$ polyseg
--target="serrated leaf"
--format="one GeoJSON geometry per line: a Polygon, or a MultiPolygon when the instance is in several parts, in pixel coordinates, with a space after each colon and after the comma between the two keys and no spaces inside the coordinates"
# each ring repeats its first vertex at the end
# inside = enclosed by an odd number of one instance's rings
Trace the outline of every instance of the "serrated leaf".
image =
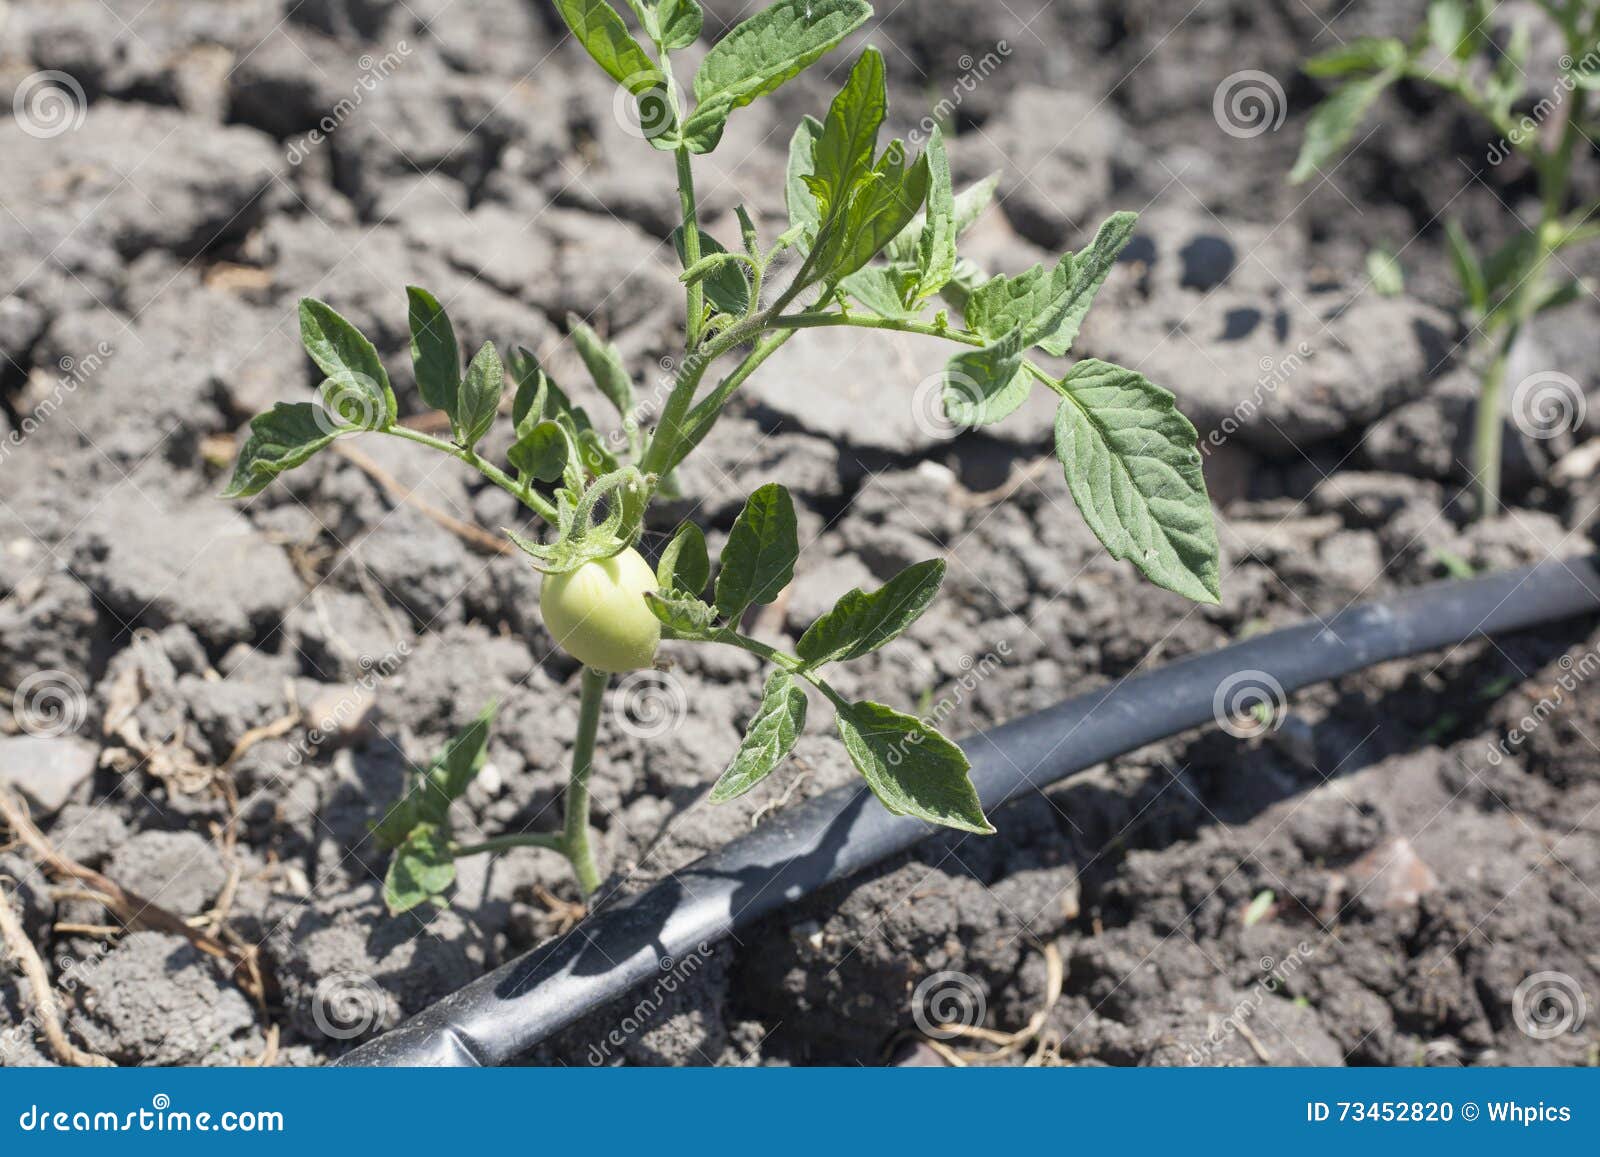
{"type": "Polygon", "coordinates": [[[1199,602],[1219,602],[1218,545],[1193,425],[1176,408],[1173,395],[1132,370],[1090,358],[1075,364],[1060,384],[1064,394],[1056,420],[1056,451],[1073,496],[1091,529],[1114,558],[1131,561],[1153,582],[1199,602]]]}
{"type": "Polygon", "coordinates": [[[299,304],[299,319],[302,341],[310,357],[327,376],[332,386],[330,396],[336,399],[334,407],[346,421],[363,428],[382,428],[392,424],[397,415],[397,404],[387,375],[372,343],[353,325],[325,303],[313,298],[302,298],[299,304]]]}
{"type": "MultiPolygon", "coordinates": [[[[749,306],[749,287],[740,261],[726,261],[702,279],[706,297],[719,312],[742,316],[749,306]]],[[[701,260],[716,254],[727,253],[726,248],[706,231],[699,230],[701,260]]],[[[679,226],[672,231],[672,240],[681,264],[687,265],[683,226],[679,226]]]]}
{"type": "Polygon", "coordinates": [[[616,11],[606,0],[554,0],[555,6],[574,36],[600,67],[618,83],[635,95],[658,87],[664,80],[659,69],[633,37],[616,11]]]}
{"type": "MultiPolygon", "coordinates": [[[[996,275],[970,291],[963,312],[968,329],[994,341],[1029,323],[1047,308],[1051,291],[1051,273],[1043,264],[1038,264],[1014,276],[996,275]]],[[[1063,255],[1059,268],[1064,265],[1070,276],[1072,255],[1063,255]]]]}
{"type": "Polygon", "coordinates": [[[798,737],[803,731],[807,708],[806,695],[788,671],[779,668],[769,676],[757,711],[748,724],[739,749],[728,767],[719,778],[709,796],[711,803],[723,803],[747,793],[777,768],[792,750],[798,737]]]}
{"type": "Polygon", "coordinates": [[[934,127],[925,154],[929,178],[925,222],[919,238],[916,259],[918,280],[911,300],[922,301],[940,291],[954,274],[956,262],[956,241],[958,230],[949,161],[941,129],[934,127]]]}
{"type": "Polygon", "coordinates": [[[1364,37],[1353,39],[1312,57],[1304,63],[1303,70],[1309,75],[1319,78],[1338,78],[1357,73],[1371,73],[1404,65],[1408,54],[1405,46],[1399,39],[1364,37]]]}
{"type": "Polygon", "coordinates": [[[504,387],[504,369],[493,344],[485,341],[470,362],[460,387],[454,433],[458,444],[470,449],[487,433],[494,423],[504,387]]]}
{"type": "Polygon", "coordinates": [[[657,580],[662,589],[669,592],[680,592],[699,598],[710,579],[710,563],[705,537],[699,526],[691,522],[685,522],[678,529],[662,553],[657,566],[657,580]]]}
{"type": "Polygon", "coordinates": [[[790,221],[790,233],[807,248],[814,238],[821,221],[819,205],[804,178],[815,172],[814,147],[822,132],[822,124],[813,117],[805,116],[797,127],[791,139],[786,174],[786,204],[790,221]]]}
{"type": "Polygon", "coordinates": [[[871,15],[871,7],[863,0],[782,0],[738,25],[712,47],[698,70],[693,85],[697,106],[682,130],[684,141],[693,152],[704,153],[716,148],[731,112],[773,91],[828,52],[871,15]]]}
{"type": "Polygon", "coordinates": [[[945,572],[943,560],[929,560],[909,566],[871,594],[857,588],[844,594],[831,609],[810,625],[796,645],[796,654],[810,666],[857,659],[876,650],[898,637],[920,617],[937,594],[945,572]]]}
{"type": "Polygon", "coordinates": [[[410,347],[415,377],[420,394],[427,405],[454,418],[461,375],[459,346],[450,320],[435,296],[423,288],[413,286],[407,288],[409,325],[411,337],[410,347]]]}
{"type": "Polygon", "coordinates": [[[692,639],[702,637],[709,633],[716,618],[716,609],[698,598],[676,594],[656,592],[646,592],[645,601],[660,622],[680,637],[692,639]]]}
{"type": "Polygon", "coordinates": [[[507,459],[523,477],[544,483],[553,483],[563,478],[570,452],[568,437],[558,422],[545,420],[535,424],[515,442],[507,452],[507,459]]]}
{"type": "Polygon", "coordinates": [[[912,816],[935,824],[980,834],[993,833],[968,774],[970,765],[962,750],[942,734],[917,719],[872,701],[860,701],[837,706],[837,725],[849,756],[875,795],[892,814],[912,816]]]}
{"type": "Polygon", "coordinates": [[[792,579],[794,564],[799,552],[796,518],[791,495],[780,483],[767,483],[752,494],[732,527],[722,553],[715,591],[716,608],[726,619],[736,619],[751,603],[764,604],[771,603],[792,579]]]}
{"type": "Polygon", "coordinates": [[[1289,176],[1290,183],[1302,183],[1343,152],[1372,105],[1392,81],[1392,74],[1385,72],[1373,76],[1348,82],[1336,90],[1314,110],[1307,124],[1301,149],[1289,176]]]}
{"type": "Polygon", "coordinates": [[[330,432],[328,419],[320,407],[312,403],[277,403],[274,408],[255,417],[250,423],[250,433],[240,448],[231,480],[221,496],[225,498],[249,497],[259,493],[279,474],[302,464],[334,441],[338,433],[330,432]]]}
{"type": "Polygon", "coordinates": [[[964,351],[952,357],[946,366],[942,389],[943,405],[947,418],[958,426],[976,427],[995,423],[1010,415],[1025,402],[1031,390],[1032,378],[1023,368],[1021,327],[1017,326],[999,340],[986,347],[964,351]]]}
{"type": "Polygon", "coordinates": [[[415,827],[393,854],[384,882],[384,899],[391,915],[399,915],[429,902],[442,900],[444,893],[455,880],[456,870],[448,836],[429,824],[415,827]]]}
{"type": "Polygon", "coordinates": [[[590,326],[575,314],[569,314],[568,319],[570,336],[595,385],[625,420],[632,415],[635,405],[634,385],[621,354],[615,345],[602,339],[590,326]]]}
{"type": "Polygon", "coordinates": [[[1032,320],[1024,330],[1023,348],[1037,345],[1053,356],[1063,356],[1071,349],[1095,296],[1133,235],[1138,215],[1130,212],[1113,213],[1103,222],[1089,246],[1075,254],[1071,262],[1059,262],[1051,276],[1051,301],[1043,313],[1032,320]]]}

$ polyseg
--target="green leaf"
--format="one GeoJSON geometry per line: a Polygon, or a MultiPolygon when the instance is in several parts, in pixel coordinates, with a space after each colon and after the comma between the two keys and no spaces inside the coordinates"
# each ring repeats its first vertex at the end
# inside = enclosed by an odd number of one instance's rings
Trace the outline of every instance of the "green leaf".
{"type": "Polygon", "coordinates": [[[451,322],[435,296],[421,287],[407,287],[411,349],[415,378],[423,400],[429,406],[454,418],[461,376],[459,347],[451,322]]]}
{"type": "Polygon", "coordinates": [[[490,730],[497,711],[497,703],[490,702],[473,722],[452,737],[439,759],[444,775],[442,786],[445,797],[451,801],[460,798],[481,769],[485,760],[490,730]]]}
{"type": "Polygon", "coordinates": [[[817,246],[819,254],[816,280],[837,281],[863,267],[912,221],[925,200],[929,180],[927,158],[923,155],[907,166],[903,141],[892,141],[868,177],[857,183],[844,213],[825,223],[817,246]]]}
{"type": "Polygon", "coordinates": [[[789,233],[809,247],[821,222],[820,210],[815,196],[804,179],[815,172],[815,145],[823,130],[822,124],[813,117],[805,116],[797,127],[791,139],[786,175],[786,203],[790,220],[789,233]]]}
{"type": "Polygon", "coordinates": [[[456,419],[454,423],[455,437],[459,444],[469,449],[485,435],[494,423],[504,386],[504,369],[492,343],[486,341],[474,356],[468,367],[460,389],[456,419]]]}
{"type": "Polygon", "coordinates": [[[221,496],[225,498],[249,497],[259,493],[279,474],[300,465],[335,440],[337,433],[331,426],[324,411],[314,403],[277,403],[274,408],[255,417],[250,423],[250,433],[241,447],[230,483],[221,496]]]}
{"type": "Polygon", "coordinates": [[[871,6],[863,0],[782,0],[738,25],[709,50],[692,84],[698,105],[683,128],[684,141],[693,152],[704,153],[716,148],[730,113],[773,91],[828,52],[871,15],[871,6]]]}
{"type": "Polygon", "coordinates": [[[1465,61],[1474,53],[1480,33],[1477,26],[1478,22],[1470,18],[1465,5],[1459,0],[1433,0],[1427,11],[1427,24],[1429,39],[1435,49],[1445,56],[1465,61]]]}
{"type": "Polygon", "coordinates": [[[578,352],[596,386],[624,419],[628,419],[633,413],[635,405],[634,385],[620,352],[614,344],[604,340],[585,322],[575,314],[568,314],[569,331],[578,352]]]}
{"type": "Polygon", "coordinates": [[[925,221],[919,240],[916,258],[918,280],[911,300],[922,301],[940,291],[954,275],[957,255],[956,244],[958,229],[949,161],[941,129],[934,127],[925,153],[929,176],[925,221]]]}
{"type": "Polygon", "coordinates": [[[1302,183],[1343,152],[1372,105],[1393,80],[1393,74],[1384,72],[1373,76],[1348,82],[1339,88],[1316,108],[1308,121],[1302,147],[1288,178],[1292,184],[1302,183]]]}
{"type": "Polygon", "coordinates": [[[946,571],[943,560],[930,560],[909,566],[871,594],[857,588],[848,592],[806,630],[796,645],[796,654],[810,666],[857,659],[876,650],[899,636],[921,616],[936,595],[946,571]]]}
{"type": "MultiPolygon", "coordinates": [[[[718,311],[741,317],[748,308],[750,289],[740,261],[726,261],[703,279],[706,297],[718,311]]],[[[728,252],[725,247],[707,232],[699,230],[701,259],[728,252]]],[[[682,265],[687,265],[683,226],[673,229],[672,239],[682,265]]]]}
{"type": "Polygon", "coordinates": [[[553,483],[562,479],[569,459],[570,449],[568,438],[559,423],[548,419],[535,424],[513,444],[507,452],[507,458],[523,477],[544,483],[553,483]]]}
{"type": "Polygon", "coordinates": [[[680,592],[699,598],[710,579],[710,563],[704,534],[696,524],[686,521],[679,528],[664,550],[658,562],[656,574],[660,587],[667,592],[680,592]]]}
{"type": "Polygon", "coordinates": [[[767,483],[752,494],[734,523],[723,550],[715,591],[716,608],[727,619],[736,619],[751,603],[766,604],[772,602],[792,579],[794,564],[799,552],[796,518],[791,495],[780,483],[767,483]]]}
{"type": "Polygon", "coordinates": [[[1481,313],[1487,310],[1489,303],[1489,293],[1483,268],[1471,243],[1454,220],[1446,220],[1445,231],[1451,258],[1465,297],[1470,307],[1481,313]]]}
{"type": "Polygon", "coordinates": [[[694,43],[700,36],[703,26],[703,10],[698,0],[661,0],[656,9],[661,32],[660,46],[667,51],[677,51],[694,43]]]}
{"type": "Polygon", "coordinates": [[[824,217],[830,217],[843,206],[848,195],[872,168],[878,134],[888,108],[885,72],[882,55],[869,46],[862,52],[843,86],[832,102],[813,151],[814,166],[808,185],[815,195],[824,217]]]}
{"type": "Polygon", "coordinates": [[[716,609],[698,598],[680,595],[646,592],[645,601],[660,622],[681,638],[695,639],[704,637],[709,634],[716,617],[716,609]]]}
{"type": "Polygon", "coordinates": [[[302,341],[309,355],[332,383],[332,407],[345,421],[362,428],[383,428],[393,423],[397,415],[397,404],[387,375],[372,343],[349,322],[325,303],[313,298],[302,298],[298,306],[302,341]]]}
{"type": "Polygon", "coordinates": [[[917,317],[920,311],[906,306],[903,302],[904,279],[893,268],[869,265],[849,275],[840,282],[840,287],[878,316],[894,319],[911,319],[917,317]]]}
{"type": "Polygon", "coordinates": [[[1070,264],[1063,259],[1053,271],[1050,284],[1051,300],[1045,311],[1031,321],[1023,333],[1024,348],[1037,344],[1052,356],[1063,356],[1070,350],[1095,296],[1133,235],[1138,214],[1118,211],[1104,221],[1090,245],[1076,254],[1070,264]]]}
{"type": "Polygon", "coordinates": [[[1021,336],[1022,330],[1019,325],[999,340],[981,349],[966,350],[952,357],[946,367],[942,390],[943,406],[948,419],[959,426],[976,427],[1002,421],[1025,402],[1031,390],[1032,379],[1023,366],[1021,336]]]}
{"type": "Polygon", "coordinates": [[[1219,602],[1219,565],[1216,533],[1202,473],[1195,429],[1175,406],[1173,395],[1131,370],[1092,358],[1076,363],[1060,384],[1063,395],[1056,422],[1056,453],[1063,466],[1069,489],[1092,530],[1114,558],[1131,561],[1153,582],[1199,602],[1219,602]]]}
{"type": "Polygon", "coordinates": [[[837,725],[849,755],[875,795],[892,814],[912,816],[937,824],[982,835],[995,831],[984,815],[978,796],[968,776],[970,764],[959,747],[922,721],[871,701],[837,704],[837,725]]]}
{"type": "Polygon", "coordinates": [[[798,737],[803,731],[807,708],[806,695],[788,671],[779,668],[771,674],[766,682],[759,708],[748,724],[738,752],[715,784],[709,798],[712,803],[723,803],[745,794],[775,770],[792,750],[798,737]]]}
{"type": "Polygon", "coordinates": [[[1319,78],[1338,78],[1357,73],[1370,73],[1403,66],[1408,55],[1405,45],[1399,39],[1363,37],[1350,40],[1311,58],[1304,63],[1303,70],[1309,75],[1319,78]]]}
{"type": "Polygon", "coordinates": [[[444,903],[443,894],[455,880],[456,870],[448,836],[431,825],[420,825],[412,830],[393,855],[384,882],[384,899],[391,915],[399,915],[429,902],[444,903]]]}
{"type": "Polygon", "coordinates": [[[554,0],[555,6],[574,36],[599,66],[619,84],[636,96],[662,85],[664,78],[659,69],[633,37],[616,11],[606,0],[554,0]]]}
{"type": "Polygon", "coordinates": [[[565,395],[543,369],[536,356],[524,347],[519,346],[514,349],[507,367],[515,384],[512,409],[513,423],[519,437],[544,418],[552,418],[570,408],[565,395]]]}
{"type": "MultiPolygon", "coordinates": [[[[1052,274],[1040,263],[1013,277],[999,275],[991,278],[972,290],[967,299],[963,312],[968,328],[980,335],[995,341],[1016,329],[1028,325],[1049,306],[1052,274]]],[[[1064,268],[1070,278],[1073,258],[1069,253],[1062,257],[1057,269],[1064,268]]]]}
{"type": "MultiPolygon", "coordinates": [[[[992,202],[998,186],[1000,173],[993,173],[955,195],[953,209],[956,236],[961,236],[974,224],[992,202]]],[[[885,250],[885,257],[894,264],[910,264],[915,262],[926,221],[926,214],[919,214],[904,231],[893,240],[885,250]]]]}

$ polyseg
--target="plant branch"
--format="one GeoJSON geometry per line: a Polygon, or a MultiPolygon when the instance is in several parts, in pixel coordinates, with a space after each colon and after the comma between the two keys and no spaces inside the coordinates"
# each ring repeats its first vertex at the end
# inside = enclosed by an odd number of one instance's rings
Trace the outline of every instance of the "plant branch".
{"type": "Polygon", "coordinates": [[[981,347],[989,343],[981,335],[962,329],[930,322],[864,315],[808,311],[770,319],[769,328],[794,329],[830,327],[849,327],[892,331],[927,336],[945,338],[965,345],[981,347]]]}
{"type": "Polygon", "coordinates": [[[554,505],[527,485],[519,483],[504,471],[471,450],[422,432],[397,424],[387,428],[383,432],[424,445],[457,459],[472,467],[490,481],[512,495],[552,526],[557,524],[558,518],[554,505]]]}
{"type": "Polygon", "coordinates": [[[563,837],[556,833],[517,833],[490,838],[473,844],[456,846],[453,850],[453,855],[458,858],[486,853],[497,853],[520,847],[533,847],[565,853],[563,837]]]}

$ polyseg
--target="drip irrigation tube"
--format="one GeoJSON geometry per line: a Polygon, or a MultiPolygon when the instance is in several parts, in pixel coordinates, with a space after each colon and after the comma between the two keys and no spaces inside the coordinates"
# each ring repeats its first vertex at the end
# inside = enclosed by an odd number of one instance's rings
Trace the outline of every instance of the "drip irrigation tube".
{"type": "MultiPolygon", "coordinates": [[[[598,913],[571,932],[493,971],[344,1057],[343,1065],[484,1066],[510,1062],[552,1034],[660,972],[662,958],[679,959],[782,907],[910,847],[936,830],[917,820],[889,815],[859,783],[843,786],[776,815],[754,830],[645,891],[598,913]]],[[[1388,599],[1359,604],[1325,622],[1311,621],[1173,663],[970,737],[963,743],[980,797],[990,812],[1019,795],[1213,719],[1219,688],[1245,673],[1287,693],[1377,664],[1463,642],[1477,636],[1512,631],[1600,610],[1600,575],[1594,559],[1578,557],[1475,579],[1434,584],[1388,599]]]]}

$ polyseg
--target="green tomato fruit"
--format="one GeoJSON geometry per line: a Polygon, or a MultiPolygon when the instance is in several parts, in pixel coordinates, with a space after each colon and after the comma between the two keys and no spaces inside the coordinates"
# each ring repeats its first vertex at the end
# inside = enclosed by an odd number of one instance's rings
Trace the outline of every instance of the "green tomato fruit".
{"type": "Polygon", "coordinates": [[[561,648],[587,666],[606,673],[622,673],[651,666],[660,638],[660,624],[642,596],[658,588],[655,573],[637,551],[631,548],[609,558],[590,562],[569,573],[545,576],[539,602],[545,626],[561,648]]]}

